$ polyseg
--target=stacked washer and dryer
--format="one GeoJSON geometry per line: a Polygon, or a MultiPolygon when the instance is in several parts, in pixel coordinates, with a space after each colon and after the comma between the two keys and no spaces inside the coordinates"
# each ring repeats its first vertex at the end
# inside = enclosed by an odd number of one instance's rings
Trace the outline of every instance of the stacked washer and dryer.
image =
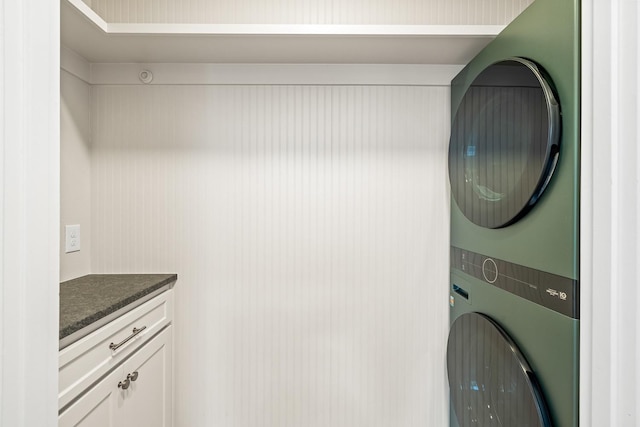
{"type": "Polygon", "coordinates": [[[449,171],[452,195],[451,220],[450,332],[447,347],[447,369],[450,387],[451,427],[578,427],[579,328],[579,184],[580,114],[579,0],[536,0],[452,80],[451,101],[453,119],[449,152],[449,171]]]}

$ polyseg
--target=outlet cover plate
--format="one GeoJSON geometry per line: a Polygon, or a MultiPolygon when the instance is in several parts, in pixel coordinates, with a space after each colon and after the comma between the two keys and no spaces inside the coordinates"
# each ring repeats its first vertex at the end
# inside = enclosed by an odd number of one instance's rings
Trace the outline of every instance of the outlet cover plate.
{"type": "Polygon", "coordinates": [[[80,230],[80,225],[65,225],[65,253],[69,253],[73,252],[80,251],[81,247],[80,230]]]}

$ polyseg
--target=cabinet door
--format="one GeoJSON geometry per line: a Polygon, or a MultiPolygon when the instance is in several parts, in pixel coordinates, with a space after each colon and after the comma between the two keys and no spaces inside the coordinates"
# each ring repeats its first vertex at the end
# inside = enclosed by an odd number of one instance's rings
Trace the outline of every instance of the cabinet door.
{"type": "Polygon", "coordinates": [[[119,425],[118,420],[117,407],[119,396],[121,392],[118,387],[118,383],[123,380],[122,369],[118,368],[103,379],[90,389],[75,402],[59,415],[59,427],[115,427],[119,425]]]}
{"type": "Polygon", "coordinates": [[[118,394],[118,418],[121,422],[120,426],[141,427],[172,427],[172,408],[172,327],[170,325],[135,353],[123,365],[123,376],[131,375],[131,384],[129,388],[118,394]]]}

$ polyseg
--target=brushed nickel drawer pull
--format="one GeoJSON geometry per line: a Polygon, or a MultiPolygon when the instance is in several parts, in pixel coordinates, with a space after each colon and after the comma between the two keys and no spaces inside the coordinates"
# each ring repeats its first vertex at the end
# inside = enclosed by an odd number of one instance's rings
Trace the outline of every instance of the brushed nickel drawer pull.
{"type": "Polygon", "coordinates": [[[146,326],[144,326],[140,328],[133,327],[132,334],[119,343],[117,344],[113,343],[110,343],[109,348],[113,351],[117,350],[119,348],[132,339],[144,330],[146,329],[146,326]]]}
{"type": "Polygon", "coordinates": [[[122,388],[124,390],[128,389],[130,385],[130,381],[129,378],[125,379],[125,380],[118,383],[118,388],[122,388]]]}
{"type": "Polygon", "coordinates": [[[127,375],[127,379],[129,379],[133,382],[135,382],[137,379],[139,374],[138,371],[134,371],[134,372],[127,375]]]}

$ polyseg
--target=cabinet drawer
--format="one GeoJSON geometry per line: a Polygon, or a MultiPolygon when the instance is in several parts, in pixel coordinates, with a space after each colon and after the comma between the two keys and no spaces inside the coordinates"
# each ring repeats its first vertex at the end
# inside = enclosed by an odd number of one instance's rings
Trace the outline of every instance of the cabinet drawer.
{"type": "Polygon", "coordinates": [[[147,302],[137,307],[83,338],[60,351],[59,356],[59,410],[65,406],[100,378],[120,363],[165,326],[172,322],[173,312],[173,290],[168,290],[147,302]],[[115,350],[109,346],[113,344],[122,344],[115,350]],[[134,328],[143,330],[134,335],[134,328]]]}
{"type": "Polygon", "coordinates": [[[169,427],[173,426],[172,413],[172,327],[168,326],[152,339],[146,343],[121,365],[113,370],[66,408],[59,416],[59,427],[95,427],[99,426],[110,427],[120,426],[127,427],[149,426],[156,427],[169,427]],[[124,382],[130,377],[124,389],[119,386],[119,382],[124,382]]]}

